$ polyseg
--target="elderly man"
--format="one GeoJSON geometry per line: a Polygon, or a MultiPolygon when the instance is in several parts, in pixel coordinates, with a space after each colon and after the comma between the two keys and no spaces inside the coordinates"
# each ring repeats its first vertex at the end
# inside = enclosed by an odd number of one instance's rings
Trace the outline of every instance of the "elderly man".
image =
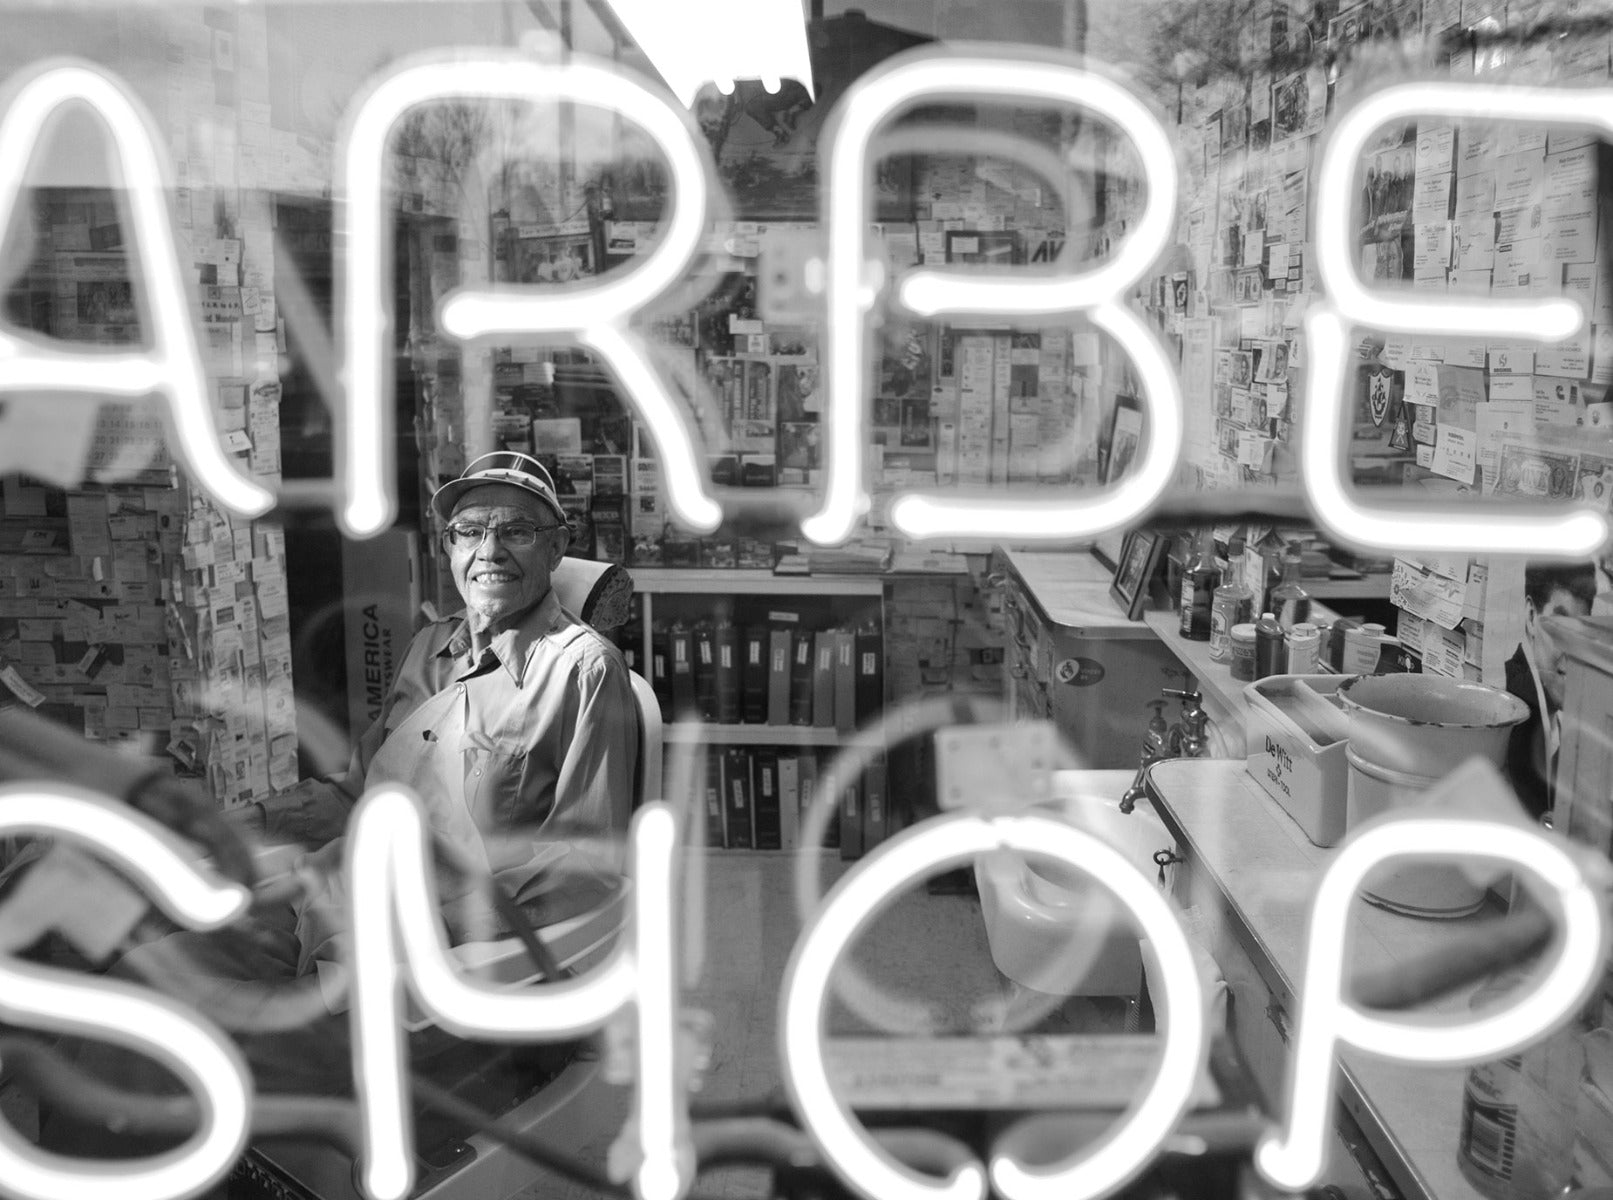
{"type": "MultiPolygon", "coordinates": [[[[352,805],[365,788],[386,782],[406,784],[423,798],[438,847],[503,886],[538,926],[563,919],[597,904],[617,863],[600,849],[626,831],[638,746],[637,713],[623,657],[612,644],[561,607],[550,582],[570,537],[552,479],[542,465],[527,455],[502,451],[479,458],[433,496],[432,510],[444,523],[443,542],[465,610],[417,633],[404,656],[378,722],[361,738],[346,774],[307,783],[264,802],[258,827],[272,839],[318,845],[339,836],[352,805]]],[[[451,935],[458,940],[501,933],[480,889],[462,871],[438,873],[451,935]]],[[[323,939],[304,928],[305,956],[323,939]]]]}
{"type": "MultiPolygon", "coordinates": [[[[179,932],[132,950],[113,971],[169,988],[199,1006],[256,1004],[257,985],[282,985],[318,971],[321,985],[334,978],[343,921],[341,837],[350,810],[365,789],[383,783],[407,784],[422,799],[439,856],[438,887],[449,938],[455,943],[510,933],[492,901],[491,881],[512,898],[528,924],[538,928],[595,907],[614,890],[630,807],[638,746],[637,711],[623,658],[613,645],[561,607],[550,583],[569,538],[562,508],[547,470],[525,454],[498,453],[478,459],[432,498],[464,612],[427,626],[411,641],[377,722],[360,740],[346,774],[305,783],[250,809],[237,819],[271,839],[320,848],[308,859],[324,889],[296,905],[260,904],[246,920],[214,933],[179,932]]],[[[329,1092],[350,1087],[343,1003],[304,1024],[241,1037],[242,1047],[263,1092],[329,1092]]],[[[96,1157],[152,1152],[154,1141],[47,1111],[41,1141],[57,1151],[96,1157]]],[[[98,1043],[81,1048],[80,1063],[102,1078],[135,1090],[162,1091],[173,1083],[153,1062],[116,1047],[98,1043]]]]}

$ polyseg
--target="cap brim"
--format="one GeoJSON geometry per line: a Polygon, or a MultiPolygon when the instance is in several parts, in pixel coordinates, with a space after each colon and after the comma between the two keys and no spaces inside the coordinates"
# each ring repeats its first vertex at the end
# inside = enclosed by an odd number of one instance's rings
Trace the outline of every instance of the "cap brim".
{"type": "Polygon", "coordinates": [[[438,489],[432,498],[431,505],[433,511],[441,521],[447,522],[460,498],[476,488],[500,485],[515,487],[536,497],[563,524],[567,523],[567,515],[557,499],[538,487],[505,477],[495,478],[482,478],[472,477],[452,480],[438,489]]]}

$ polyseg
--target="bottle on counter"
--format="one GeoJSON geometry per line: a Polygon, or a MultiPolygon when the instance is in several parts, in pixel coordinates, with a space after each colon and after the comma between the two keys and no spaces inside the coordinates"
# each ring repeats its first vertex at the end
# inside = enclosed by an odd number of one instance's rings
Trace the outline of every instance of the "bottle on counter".
{"type": "Polygon", "coordinates": [[[1285,632],[1291,630],[1296,624],[1309,622],[1312,599],[1300,582],[1301,558],[1297,551],[1285,551],[1283,559],[1283,573],[1281,582],[1272,590],[1270,606],[1285,632]]]}
{"type": "Polygon", "coordinates": [[[1287,633],[1287,674],[1315,674],[1319,669],[1319,655],[1322,633],[1317,625],[1307,622],[1301,622],[1293,626],[1287,633]]]}
{"type": "MultiPolygon", "coordinates": [[[[1479,1191],[1498,1200],[1532,1200],[1563,1195],[1572,1181],[1575,1168],[1576,1106],[1584,1064],[1584,1048],[1577,1019],[1569,1022],[1518,1054],[1470,1068],[1464,1089],[1457,1157],[1459,1170],[1479,1191]]],[[[1478,989],[1471,1005],[1476,1010],[1528,984],[1527,972],[1509,972],[1478,989]]]]}
{"type": "Polygon", "coordinates": [[[1267,610],[1255,624],[1256,646],[1255,678],[1260,679],[1282,673],[1286,665],[1285,638],[1284,632],[1274,613],[1267,610]]]}
{"type": "Polygon", "coordinates": [[[1358,628],[1361,623],[1357,618],[1338,617],[1330,628],[1327,650],[1327,662],[1334,673],[1344,673],[1344,666],[1346,639],[1349,631],[1358,628]]]}
{"type": "Polygon", "coordinates": [[[1229,566],[1225,580],[1214,592],[1211,612],[1210,656],[1214,661],[1229,662],[1232,657],[1231,631],[1234,626],[1250,622],[1253,615],[1253,594],[1242,579],[1242,562],[1235,567],[1229,566]]]}
{"type": "Polygon", "coordinates": [[[1385,630],[1382,624],[1368,623],[1345,631],[1342,671],[1348,674],[1376,674],[1385,630]]]}
{"type": "Polygon", "coordinates": [[[1256,680],[1257,654],[1256,624],[1245,622],[1233,626],[1229,635],[1231,650],[1231,675],[1233,679],[1242,682],[1252,682],[1256,680]]]}
{"type": "Polygon", "coordinates": [[[1208,641],[1212,635],[1212,607],[1214,595],[1221,582],[1221,575],[1216,559],[1213,530],[1208,526],[1200,531],[1196,550],[1184,567],[1181,583],[1180,635],[1191,640],[1208,641]]]}
{"type": "Polygon", "coordinates": [[[1246,541],[1244,581],[1254,594],[1253,612],[1258,614],[1275,607],[1272,601],[1272,590],[1282,582],[1284,546],[1274,531],[1267,530],[1262,536],[1246,541]]]}

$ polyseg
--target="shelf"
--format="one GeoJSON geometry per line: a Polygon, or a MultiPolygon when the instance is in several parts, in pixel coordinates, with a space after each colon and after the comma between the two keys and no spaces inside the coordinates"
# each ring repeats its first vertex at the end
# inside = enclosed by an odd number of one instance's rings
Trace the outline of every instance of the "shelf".
{"type": "Polygon", "coordinates": [[[1388,599],[1390,591],[1390,575],[1381,573],[1368,575],[1358,579],[1301,578],[1301,584],[1313,599],[1327,600],[1388,599]]]}
{"type": "Polygon", "coordinates": [[[812,726],[784,726],[757,724],[719,724],[678,722],[664,726],[664,743],[675,744],[773,745],[805,747],[832,747],[841,744],[842,736],[836,728],[812,726]]]}
{"type": "MultiPolygon", "coordinates": [[[[1306,968],[1306,904],[1334,851],[1318,847],[1248,774],[1243,762],[1174,760],[1156,764],[1149,774],[1156,813],[1178,839],[1181,853],[1191,862],[1196,901],[1219,910],[1227,938],[1249,955],[1247,966],[1280,1007],[1293,1014],[1306,968]]],[[[1409,1200],[1480,1200],[1481,1195],[1456,1168],[1465,1069],[1459,1067],[1418,1065],[1373,1058],[1355,1049],[1339,1048],[1336,1093],[1358,1122],[1398,1192],[1409,1200]]],[[[1410,971],[1446,946],[1451,937],[1494,918],[1494,911],[1453,920],[1430,920],[1401,916],[1357,900],[1351,908],[1352,972],[1410,971]]],[[[1466,1012],[1469,988],[1427,1003],[1428,1015],[1442,1019],[1466,1012]]]]}
{"type": "Polygon", "coordinates": [[[792,575],[776,575],[770,571],[755,569],[638,568],[629,568],[637,593],[658,595],[699,594],[712,595],[735,594],[853,596],[881,596],[887,580],[883,575],[806,576],[792,575]]]}

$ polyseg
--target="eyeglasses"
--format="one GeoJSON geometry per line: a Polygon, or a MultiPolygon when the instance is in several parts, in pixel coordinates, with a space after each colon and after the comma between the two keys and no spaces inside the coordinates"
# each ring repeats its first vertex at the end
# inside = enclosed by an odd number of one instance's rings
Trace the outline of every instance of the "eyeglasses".
{"type": "Polygon", "coordinates": [[[539,526],[529,522],[516,521],[494,526],[472,523],[455,523],[448,525],[444,531],[444,543],[453,549],[466,546],[480,547],[490,532],[504,546],[514,549],[528,548],[535,544],[540,534],[549,532],[562,527],[557,525],[539,526]]]}

